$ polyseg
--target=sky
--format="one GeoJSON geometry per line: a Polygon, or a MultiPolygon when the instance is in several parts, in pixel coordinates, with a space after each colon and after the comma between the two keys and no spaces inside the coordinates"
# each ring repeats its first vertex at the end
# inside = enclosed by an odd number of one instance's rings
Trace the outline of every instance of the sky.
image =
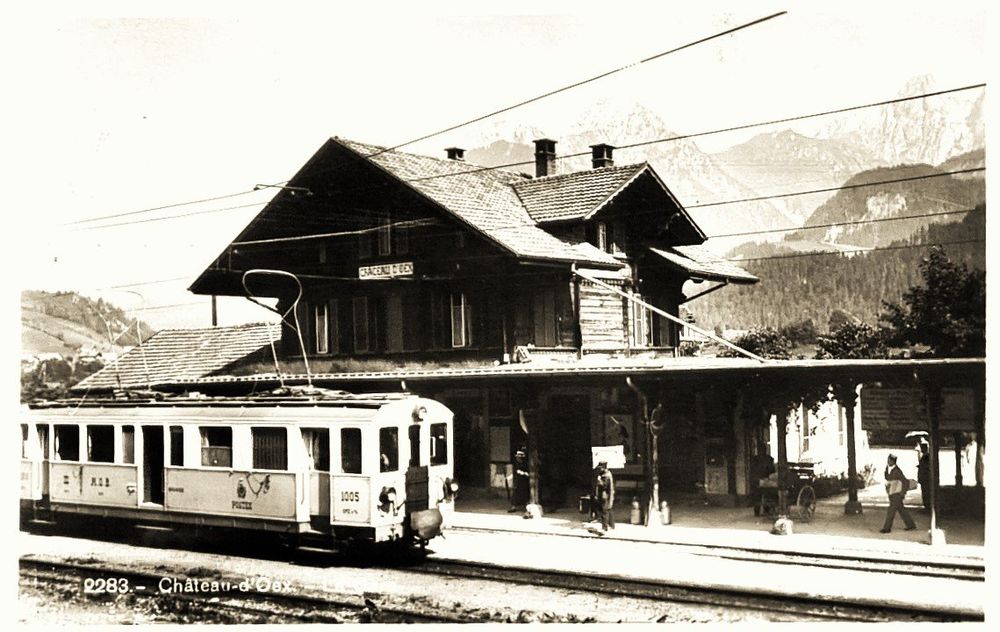
{"type": "MultiPolygon", "coordinates": [[[[513,111],[503,120],[535,126],[556,137],[592,102],[609,98],[643,103],[680,134],[890,99],[914,76],[931,75],[942,88],[986,82],[986,2],[727,2],[687,3],[504,3],[504,8],[476,9],[460,4],[368,4],[364,10],[319,9],[320,4],[282,3],[282,13],[251,10],[210,13],[187,3],[155,4],[140,13],[132,6],[88,2],[88,15],[72,9],[18,16],[7,42],[11,81],[5,137],[12,140],[8,173],[19,225],[10,269],[20,289],[73,290],[114,301],[157,327],[210,326],[209,298],[186,293],[186,287],[251,219],[275,190],[149,212],[144,209],[247,191],[257,184],[287,180],[330,135],[378,144],[395,145],[781,10],[788,14],[731,35],[684,50],[513,111]],[[73,222],[122,213],[134,213],[102,223],[143,220],[123,227],[73,222]],[[164,215],[199,214],[163,221],[149,221],[164,215]]],[[[495,118],[407,146],[408,151],[442,156],[444,146],[474,147],[497,128],[495,118]]],[[[263,320],[270,314],[240,298],[220,301],[220,325],[263,320]]],[[[714,153],[763,130],[698,139],[703,150],[714,153]]]]}

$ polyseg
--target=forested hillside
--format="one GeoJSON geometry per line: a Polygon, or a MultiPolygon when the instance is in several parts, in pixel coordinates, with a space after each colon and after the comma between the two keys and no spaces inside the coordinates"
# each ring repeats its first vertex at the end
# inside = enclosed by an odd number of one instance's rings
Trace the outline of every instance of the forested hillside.
{"type": "MultiPolygon", "coordinates": [[[[71,292],[51,292],[28,290],[21,293],[22,351],[26,354],[52,352],[73,356],[82,347],[90,346],[102,351],[118,351],[123,347],[135,345],[137,341],[137,329],[132,317],[121,309],[101,299],[96,300],[71,292]],[[109,344],[108,325],[112,332],[112,337],[118,337],[114,345],[109,344]]],[[[147,323],[140,323],[143,339],[147,338],[155,332],[147,323]]]]}
{"type": "Polygon", "coordinates": [[[985,239],[985,204],[959,222],[929,225],[908,240],[894,242],[884,249],[854,254],[801,254],[776,244],[758,244],[751,249],[757,257],[774,257],[742,263],[744,268],[761,278],[757,285],[728,287],[693,301],[689,306],[701,327],[729,329],[745,329],[764,325],[778,328],[810,317],[821,332],[826,330],[829,317],[834,310],[842,310],[874,325],[885,301],[898,301],[905,290],[920,281],[918,262],[926,255],[927,247],[901,247],[916,244],[943,243],[945,251],[952,260],[964,262],[970,266],[985,270],[985,246],[984,242],[955,244],[951,243],[985,239]]]}

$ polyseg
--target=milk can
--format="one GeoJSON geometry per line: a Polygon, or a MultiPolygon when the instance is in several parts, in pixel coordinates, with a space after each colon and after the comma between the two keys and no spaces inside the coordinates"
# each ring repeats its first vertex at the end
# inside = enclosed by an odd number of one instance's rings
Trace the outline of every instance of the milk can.
{"type": "Polygon", "coordinates": [[[633,497],[631,502],[630,519],[630,524],[636,525],[641,524],[642,520],[641,515],[641,509],[640,504],[637,498],[633,497]]]}
{"type": "Polygon", "coordinates": [[[667,525],[671,524],[671,519],[670,508],[667,501],[663,500],[660,504],[660,508],[661,522],[663,525],[667,525]]]}

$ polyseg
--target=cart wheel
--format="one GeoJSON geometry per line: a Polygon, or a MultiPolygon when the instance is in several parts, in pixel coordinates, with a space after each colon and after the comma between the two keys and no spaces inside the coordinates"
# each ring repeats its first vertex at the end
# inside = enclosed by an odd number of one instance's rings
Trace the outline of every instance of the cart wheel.
{"type": "Polygon", "coordinates": [[[815,513],[816,505],[816,497],[813,487],[806,485],[800,489],[797,499],[797,503],[799,518],[802,522],[811,522],[815,513]]]}

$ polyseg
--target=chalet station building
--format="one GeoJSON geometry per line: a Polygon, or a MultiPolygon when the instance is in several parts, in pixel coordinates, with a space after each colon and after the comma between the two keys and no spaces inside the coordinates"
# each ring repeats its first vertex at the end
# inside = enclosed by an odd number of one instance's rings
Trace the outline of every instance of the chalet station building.
{"type": "MultiPolygon", "coordinates": [[[[624,445],[628,473],[640,477],[644,437],[636,418],[636,397],[620,375],[604,374],[597,384],[554,379],[527,383],[496,374],[495,379],[426,385],[416,378],[420,369],[514,365],[595,367],[618,361],[675,358],[682,326],[641,305],[648,304],[676,317],[687,299],[681,289],[686,281],[752,284],[759,279],[699,247],[707,238],[649,163],[615,166],[611,145],[593,145],[593,169],[557,175],[555,140],[535,140],[536,176],[466,164],[462,149],[450,148],[441,160],[332,137],[190,287],[197,294],[244,296],[244,271],[274,268],[296,274],[303,287],[296,314],[312,373],[366,372],[402,367],[415,371],[406,387],[440,398],[457,412],[456,447],[458,473],[467,485],[500,487],[513,451],[524,445],[538,451],[542,498],[559,503],[567,489],[586,488],[591,469],[591,446],[624,445]]],[[[294,279],[252,274],[245,282],[254,295],[277,298],[279,312],[290,309],[297,295],[294,279]]],[[[674,464],[671,480],[687,488],[704,479],[703,449],[674,464]]],[[[302,360],[297,332],[282,326],[283,362],[302,360]]],[[[339,383],[339,387],[358,390],[359,384],[339,383]]],[[[727,484],[717,492],[736,494],[727,484]]]]}
{"type": "MultiPolygon", "coordinates": [[[[535,140],[535,176],[465,163],[462,149],[452,148],[440,159],[335,138],[329,139],[191,285],[195,294],[276,298],[285,323],[160,332],[144,345],[141,359],[134,352],[77,385],[87,389],[113,388],[129,371],[162,389],[239,394],[279,385],[270,349],[273,343],[285,381],[354,391],[407,390],[438,399],[455,411],[455,470],[466,491],[481,490],[502,495],[513,452],[526,446],[537,497],[546,508],[572,505],[590,486],[593,446],[621,446],[626,465],[615,474],[620,484],[638,486],[658,475],[661,497],[691,494],[726,504],[745,501],[751,492],[751,461],[770,436],[773,419],[783,420],[800,405],[803,391],[831,385],[848,411],[845,442],[850,472],[855,468],[853,411],[859,382],[897,378],[911,382],[918,368],[904,361],[765,363],[745,358],[691,358],[678,353],[685,321],[678,317],[685,302],[730,284],[755,284],[758,278],[702,249],[706,236],[648,163],[615,166],[611,145],[593,145],[593,169],[557,174],[555,140],[535,140]],[[688,296],[682,289],[691,280],[700,291],[688,296]]],[[[983,361],[928,361],[918,371],[934,388],[983,382],[983,361]]],[[[786,462],[784,424],[780,423],[775,457],[786,462]]],[[[853,488],[847,510],[860,509],[853,488]]]]}

